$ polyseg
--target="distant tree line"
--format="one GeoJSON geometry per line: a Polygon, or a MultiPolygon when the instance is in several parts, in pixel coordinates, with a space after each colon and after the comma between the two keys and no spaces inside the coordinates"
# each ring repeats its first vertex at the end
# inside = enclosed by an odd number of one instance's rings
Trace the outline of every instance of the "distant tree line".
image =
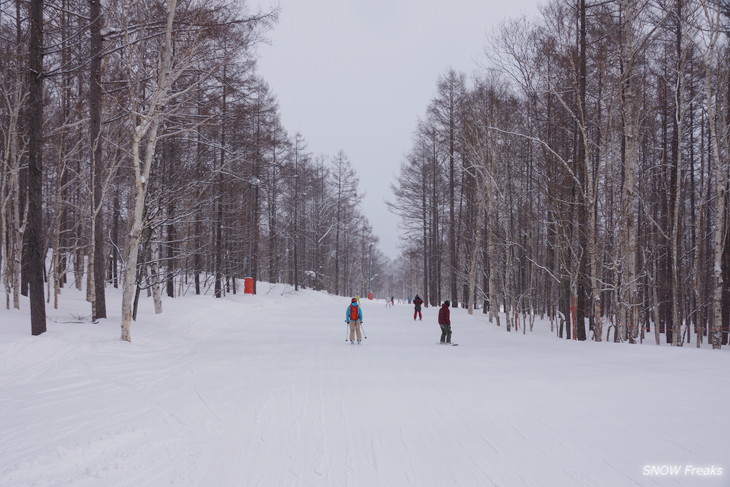
{"type": "Polygon", "coordinates": [[[403,261],[405,283],[433,305],[447,298],[471,310],[479,307],[506,330],[531,328],[535,315],[547,315],[561,338],[642,342],[649,333],[674,345],[710,343],[714,349],[727,344],[730,318],[730,240],[728,234],[728,171],[730,167],[730,6],[720,0],[616,0],[593,2],[586,0],[551,0],[541,8],[540,18],[505,21],[486,46],[487,65],[472,81],[451,69],[439,78],[435,95],[416,130],[413,147],[402,165],[390,207],[403,218],[406,248],[403,261]]]}
{"type": "Polygon", "coordinates": [[[387,259],[372,245],[378,241],[361,211],[357,177],[345,152],[331,156],[310,154],[302,134],[289,135],[282,126],[275,96],[256,70],[255,47],[276,20],[277,12],[251,12],[241,0],[105,0],[13,1],[0,2],[0,269],[7,307],[20,308],[20,295],[30,295],[32,334],[45,332],[45,305],[57,306],[64,287],[85,288],[93,321],[107,316],[105,288],[122,287],[122,339],[131,340],[131,326],[142,291],[154,297],[156,312],[162,312],[162,294],[172,298],[185,293],[209,293],[215,296],[239,292],[237,278],[289,283],[349,295],[368,292],[368,272],[378,280],[387,259]]]}

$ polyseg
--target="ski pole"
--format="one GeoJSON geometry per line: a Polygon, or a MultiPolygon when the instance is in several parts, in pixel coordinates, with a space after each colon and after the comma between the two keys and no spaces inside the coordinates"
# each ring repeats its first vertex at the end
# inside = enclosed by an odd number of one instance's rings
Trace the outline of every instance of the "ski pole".
{"type": "Polygon", "coordinates": [[[349,336],[349,323],[346,322],[346,336],[345,340],[347,343],[349,336]]]}
{"type": "Polygon", "coordinates": [[[367,337],[366,333],[364,329],[364,325],[361,321],[360,325],[362,329],[363,333],[365,339],[367,339],[367,337]]]}

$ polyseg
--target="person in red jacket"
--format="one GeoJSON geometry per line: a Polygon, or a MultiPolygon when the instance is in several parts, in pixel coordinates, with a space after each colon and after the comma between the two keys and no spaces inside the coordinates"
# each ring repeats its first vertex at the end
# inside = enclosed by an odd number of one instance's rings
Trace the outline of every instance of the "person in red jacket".
{"type": "Polygon", "coordinates": [[[450,301],[446,300],[443,304],[439,311],[438,316],[438,322],[442,331],[441,336],[440,342],[443,344],[451,344],[451,335],[452,335],[450,319],[450,301]]]}
{"type": "Polygon", "coordinates": [[[418,316],[422,321],[421,305],[422,307],[423,301],[417,293],[413,301],[414,307],[414,322],[418,316]]]}

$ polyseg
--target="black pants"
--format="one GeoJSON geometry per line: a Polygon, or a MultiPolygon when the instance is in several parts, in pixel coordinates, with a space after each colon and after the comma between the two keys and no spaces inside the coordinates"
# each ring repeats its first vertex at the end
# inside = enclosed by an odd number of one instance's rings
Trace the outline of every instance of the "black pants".
{"type": "Polygon", "coordinates": [[[442,332],[440,341],[442,342],[440,343],[451,343],[451,337],[452,333],[451,329],[451,325],[440,325],[442,332]]]}

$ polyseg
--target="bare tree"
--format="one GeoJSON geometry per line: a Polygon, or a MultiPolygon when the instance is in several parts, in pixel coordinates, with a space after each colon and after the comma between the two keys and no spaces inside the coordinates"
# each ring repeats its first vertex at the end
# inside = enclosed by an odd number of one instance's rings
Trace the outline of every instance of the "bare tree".
{"type": "Polygon", "coordinates": [[[45,250],[43,219],[43,82],[45,74],[43,68],[43,0],[32,0],[30,4],[30,46],[28,79],[29,83],[29,115],[28,172],[28,207],[27,246],[30,292],[31,326],[33,336],[46,332],[46,321],[44,291],[45,250]]]}

